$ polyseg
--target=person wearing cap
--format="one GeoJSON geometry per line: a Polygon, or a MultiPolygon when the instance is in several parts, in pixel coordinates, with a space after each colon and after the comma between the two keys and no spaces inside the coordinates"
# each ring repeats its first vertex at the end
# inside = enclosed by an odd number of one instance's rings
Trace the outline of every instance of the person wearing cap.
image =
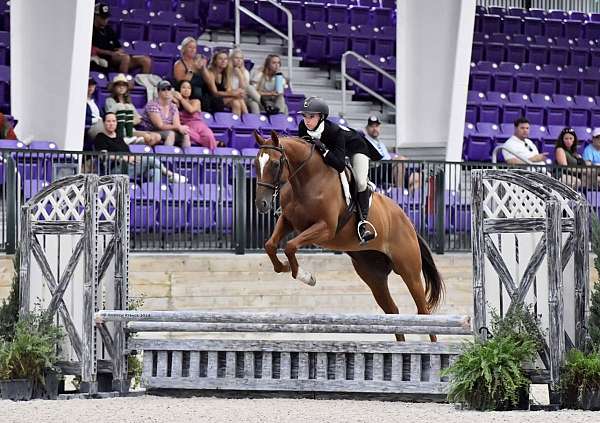
{"type": "Polygon", "coordinates": [[[111,96],[106,99],[104,108],[106,112],[112,112],[116,113],[121,130],[125,129],[124,137],[126,141],[135,142],[141,138],[146,145],[153,146],[161,143],[161,138],[160,134],[148,131],[141,131],[134,128],[140,125],[142,121],[141,116],[132,102],[129,92],[132,85],[131,81],[123,74],[117,74],[108,86],[111,96]]]}
{"type": "Polygon", "coordinates": [[[309,97],[304,101],[302,109],[297,113],[302,114],[303,119],[299,124],[299,136],[313,142],[323,158],[325,163],[340,172],[344,172],[346,155],[351,157],[354,177],[357,189],[357,199],[359,216],[358,235],[362,245],[378,236],[374,227],[368,220],[370,193],[368,185],[369,160],[380,160],[383,156],[356,131],[341,125],[336,124],[328,120],[329,108],[326,102],[318,97],[309,97]]]}
{"type": "Polygon", "coordinates": [[[592,132],[592,143],[586,147],[583,154],[583,158],[587,165],[592,165],[596,166],[600,165],[600,128],[595,128],[592,132]]]}
{"type": "Polygon", "coordinates": [[[539,153],[537,146],[528,138],[530,126],[529,122],[526,118],[520,117],[514,121],[514,133],[503,145],[502,153],[506,163],[511,164],[521,164],[528,163],[543,164],[546,162],[548,153],[539,153]]]}
{"type": "Polygon", "coordinates": [[[146,130],[158,132],[165,145],[178,145],[182,147],[190,147],[191,143],[189,133],[189,128],[181,124],[179,112],[177,107],[173,100],[172,87],[170,82],[166,80],[161,80],[157,85],[158,99],[151,101],[146,105],[142,119],[143,126],[146,130]]]}
{"type": "Polygon", "coordinates": [[[95,101],[95,92],[97,83],[94,78],[90,75],[88,83],[85,124],[88,127],[87,134],[92,141],[97,134],[103,130],[104,128],[101,111],[95,101]]]}
{"type": "MultiPolygon", "coordinates": [[[[388,185],[394,185],[407,188],[409,192],[412,192],[420,186],[420,174],[418,169],[407,169],[404,164],[394,165],[389,165],[381,168],[378,175],[378,168],[374,169],[376,176],[372,179],[377,181],[378,185],[382,183],[388,182],[388,185]],[[405,187],[405,181],[409,182],[405,187]]],[[[383,142],[379,140],[381,129],[381,121],[377,115],[371,115],[367,120],[366,127],[362,130],[362,134],[365,138],[381,155],[383,160],[393,160],[404,161],[409,159],[401,155],[392,156],[383,142]]]]}
{"type": "Polygon", "coordinates": [[[110,7],[104,3],[97,3],[95,7],[94,22],[92,38],[92,46],[96,55],[106,59],[112,67],[123,73],[127,73],[132,69],[141,68],[141,73],[145,74],[150,73],[152,63],[150,57],[142,55],[129,55],[123,49],[117,35],[112,28],[107,24],[110,16],[110,7]]]}

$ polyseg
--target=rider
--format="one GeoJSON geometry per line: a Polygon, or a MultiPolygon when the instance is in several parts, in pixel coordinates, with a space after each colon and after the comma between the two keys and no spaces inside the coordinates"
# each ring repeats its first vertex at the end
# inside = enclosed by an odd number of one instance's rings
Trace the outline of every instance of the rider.
{"type": "Polygon", "coordinates": [[[297,113],[304,115],[299,125],[299,137],[311,139],[322,155],[326,164],[334,168],[340,173],[344,171],[346,154],[352,159],[352,169],[357,189],[357,199],[360,218],[358,226],[358,235],[362,245],[376,237],[376,231],[372,224],[367,221],[369,209],[370,192],[367,185],[369,166],[369,160],[380,160],[383,156],[374,148],[357,132],[344,126],[336,124],[328,120],[329,108],[326,102],[318,97],[310,97],[304,101],[302,110],[297,113]]]}

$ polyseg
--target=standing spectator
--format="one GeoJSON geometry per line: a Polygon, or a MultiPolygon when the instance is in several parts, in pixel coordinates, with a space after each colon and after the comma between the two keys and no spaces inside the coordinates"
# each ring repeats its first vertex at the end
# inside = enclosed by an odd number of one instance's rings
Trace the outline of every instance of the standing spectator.
{"type": "Polygon", "coordinates": [[[183,80],[179,87],[179,92],[175,91],[173,94],[173,102],[178,105],[181,123],[187,126],[191,144],[200,145],[206,147],[212,151],[217,147],[217,142],[213,133],[203,120],[201,112],[201,104],[199,100],[191,98],[192,90],[192,85],[190,81],[183,80]]]}
{"type": "MultiPolygon", "coordinates": [[[[399,163],[386,166],[385,179],[390,180],[395,180],[396,186],[404,187],[411,193],[420,186],[420,174],[418,169],[406,168],[405,163],[399,163]],[[409,183],[405,186],[405,181],[409,183]]],[[[407,157],[400,155],[392,157],[384,143],[379,140],[381,129],[381,122],[376,115],[372,115],[368,118],[366,127],[361,132],[366,139],[381,155],[383,160],[393,160],[404,161],[409,159],[407,157]]]]}
{"type": "Polygon", "coordinates": [[[190,81],[192,88],[192,98],[200,100],[206,92],[206,88],[203,75],[206,71],[206,58],[197,53],[197,41],[192,37],[186,37],[180,44],[181,57],[174,65],[173,71],[175,79],[179,85],[184,81],[190,81]]]}
{"type": "Polygon", "coordinates": [[[280,72],[281,64],[280,56],[275,54],[271,54],[266,57],[263,67],[257,70],[253,75],[251,79],[251,84],[255,86],[260,96],[260,108],[270,114],[277,113],[287,114],[288,110],[284,95],[285,81],[285,76],[280,72]]]}
{"type": "MultiPolygon", "coordinates": [[[[131,179],[138,177],[141,174],[151,178],[154,182],[160,182],[161,175],[166,175],[169,181],[177,183],[185,183],[187,179],[183,176],[168,170],[159,160],[151,156],[108,156],[114,162],[109,164],[109,172],[114,173],[127,173],[131,179]]],[[[129,148],[121,136],[117,135],[117,118],[115,114],[111,112],[107,112],[104,117],[104,131],[97,134],[94,140],[94,149],[97,151],[102,151],[124,153],[130,153],[129,148]]]]}
{"type": "Polygon", "coordinates": [[[525,118],[522,117],[515,120],[514,125],[515,130],[513,135],[503,145],[504,149],[502,152],[506,163],[513,164],[533,163],[538,164],[544,164],[546,161],[548,153],[539,153],[536,145],[528,138],[530,126],[529,121],[525,118]]]}
{"type": "Polygon", "coordinates": [[[152,63],[150,57],[141,55],[135,55],[131,56],[123,50],[116,34],[108,24],[110,14],[110,10],[109,6],[103,3],[98,3],[95,7],[94,25],[92,39],[92,45],[95,55],[104,58],[108,61],[110,67],[126,74],[132,69],[141,68],[141,72],[146,74],[150,72],[152,63]]]}
{"type": "Polygon", "coordinates": [[[245,90],[239,88],[236,90],[231,90],[231,81],[227,81],[228,54],[224,51],[220,51],[213,54],[207,72],[203,73],[208,92],[204,94],[202,101],[203,107],[211,113],[222,112],[226,106],[234,113],[238,115],[247,113],[247,108],[245,102],[245,90]]]}
{"type": "Polygon", "coordinates": [[[92,139],[94,139],[96,135],[104,129],[104,126],[100,109],[96,103],[95,98],[96,82],[94,78],[90,76],[88,82],[88,87],[87,96],[85,125],[90,128],[87,131],[87,135],[92,139]]]}
{"type": "Polygon", "coordinates": [[[139,137],[143,138],[144,143],[150,146],[153,146],[161,143],[161,139],[160,134],[144,131],[134,130],[134,127],[139,125],[143,122],[141,116],[133,104],[129,93],[131,86],[131,82],[127,80],[124,74],[118,74],[113,79],[108,88],[112,95],[106,99],[105,106],[105,111],[117,114],[118,124],[124,126],[127,137],[139,137]]]}
{"type": "Polygon", "coordinates": [[[173,101],[172,87],[170,82],[166,80],[161,80],[157,85],[158,99],[153,101],[148,102],[144,110],[143,121],[144,128],[150,131],[154,131],[159,133],[165,145],[179,145],[182,147],[187,147],[191,146],[188,126],[181,125],[179,112],[177,107],[173,101]]]}
{"type": "Polygon", "coordinates": [[[596,166],[600,165],[600,128],[595,128],[592,132],[592,144],[588,145],[584,151],[583,158],[587,165],[591,165],[596,166]]]}
{"type": "Polygon", "coordinates": [[[246,95],[245,102],[248,109],[251,113],[260,114],[260,95],[254,86],[250,84],[250,75],[244,64],[244,58],[241,49],[233,49],[230,54],[228,68],[228,78],[231,82],[231,89],[235,91],[236,90],[241,89],[245,90],[246,95]]]}

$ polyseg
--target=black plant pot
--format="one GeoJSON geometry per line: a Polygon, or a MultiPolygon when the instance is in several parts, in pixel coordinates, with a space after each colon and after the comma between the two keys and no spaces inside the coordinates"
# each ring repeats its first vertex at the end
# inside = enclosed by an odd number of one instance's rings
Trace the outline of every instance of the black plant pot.
{"type": "Polygon", "coordinates": [[[2,399],[7,400],[20,401],[27,400],[31,400],[33,396],[33,384],[31,380],[27,379],[16,379],[14,380],[6,380],[0,381],[0,388],[2,399]]]}
{"type": "Polygon", "coordinates": [[[587,390],[583,393],[580,405],[582,409],[587,410],[596,411],[600,411],[600,390],[593,391],[587,390]]]}
{"type": "Polygon", "coordinates": [[[520,389],[518,393],[518,402],[514,405],[510,403],[500,403],[496,411],[523,410],[529,410],[530,405],[529,400],[529,385],[527,387],[520,389]]]}
{"type": "Polygon", "coordinates": [[[44,376],[44,384],[36,383],[34,387],[33,397],[37,399],[44,399],[53,400],[57,399],[59,386],[60,381],[59,374],[53,371],[47,371],[44,376]]]}

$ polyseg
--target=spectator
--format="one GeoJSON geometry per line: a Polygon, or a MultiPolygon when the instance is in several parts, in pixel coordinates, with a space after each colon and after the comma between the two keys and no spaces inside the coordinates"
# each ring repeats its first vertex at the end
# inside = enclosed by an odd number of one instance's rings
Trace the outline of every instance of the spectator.
{"type": "MultiPolygon", "coordinates": [[[[386,166],[383,169],[385,170],[380,179],[385,179],[377,182],[382,182],[395,180],[395,185],[401,187],[407,188],[409,192],[412,192],[420,186],[420,174],[418,169],[406,168],[405,163],[400,163],[386,166]],[[405,186],[405,181],[409,182],[405,186]]],[[[368,118],[366,127],[361,132],[366,139],[382,156],[382,160],[393,160],[404,161],[409,159],[401,155],[392,156],[383,142],[379,140],[381,129],[381,122],[376,115],[372,115],[368,118]]]]}
{"type": "Polygon", "coordinates": [[[4,114],[0,112],[0,139],[17,140],[17,137],[14,131],[13,126],[8,120],[4,114]]]}
{"type": "Polygon", "coordinates": [[[206,71],[206,58],[197,53],[197,45],[196,40],[192,37],[187,37],[180,43],[181,58],[174,65],[173,71],[175,79],[179,85],[184,81],[189,81],[192,86],[192,98],[200,100],[206,92],[206,88],[203,75],[206,71]]]}
{"type": "Polygon", "coordinates": [[[600,128],[595,128],[592,132],[592,144],[588,145],[584,151],[583,158],[587,165],[591,165],[596,166],[600,165],[600,128]]]}
{"type": "MultiPolygon", "coordinates": [[[[162,175],[166,175],[169,181],[177,183],[186,183],[186,177],[170,171],[158,160],[151,156],[109,156],[113,164],[108,170],[112,173],[127,173],[131,179],[135,179],[141,174],[147,177],[151,177],[151,180],[159,182],[162,175]]],[[[104,117],[104,131],[97,134],[94,140],[94,147],[96,151],[102,151],[124,153],[130,153],[129,148],[121,136],[117,135],[117,118],[115,113],[111,112],[107,112],[104,117]]]]}
{"type": "Polygon", "coordinates": [[[90,76],[88,82],[88,87],[87,96],[85,125],[90,128],[87,131],[87,135],[92,139],[94,139],[96,135],[104,129],[101,111],[95,101],[96,82],[93,77],[90,76]]]}
{"type": "Polygon", "coordinates": [[[105,106],[105,111],[116,113],[118,122],[118,133],[128,141],[130,137],[142,138],[144,143],[150,146],[153,146],[161,143],[161,139],[160,134],[147,131],[134,130],[134,127],[142,124],[142,119],[136,108],[131,101],[129,91],[131,87],[131,82],[127,80],[124,74],[118,74],[113,79],[108,88],[112,95],[106,99],[105,106]]]}
{"type": "Polygon", "coordinates": [[[203,120],[201,112],[201,105],[200,100],[191,98],[192,90],[192,85],[190,81],[184,80],[179,86],[179,92],[175,91],[173,94],[173,102],[178,105],[181,123],[189,128],[188,131],[191,143],[209,148],[211,152],[216,148],[218,144],[213,133],[203,120]]]}
{"type": "Polygon", "coordinates": [[[250,84],[250,75],[244,64],[244,58],[241,49],[233,49],[230,54],[228,68],[228,80],[231,81],[231,89],[234,90],[241,89],[245,90],[246,95],[245,102],[248,110],[252,113],[259,114],[260,112],[260,95],[254,86],[250,84]]]}
{"type": "Polygon", "coordinates": [[[145,108],[143,118],[143,124],[146,130],[158,132],[165,145],[172,145],[177,144],[183,147],[187,147],[191,146],[190,137],[188,132],[189,128],[181,123],[178,109],[173,100],[172,87],[170,82],[166,80],[162,80],[157,85],[158,99],[148,102],[145,108]]]}
{"type": "Polygon", "coordinates": [[[209,65],[207,72],[203,73],[208,92],[204,94],[202,101],[203,107],[208,111],[212,113],[224,111],[225,106],[230,108],[233,113],[240,115],[247,112],[247,108],[245,102],[245,91],[239,88],[236,90],[231,90],[231,81],[227,81],[228,55],[224,50],[214,53],[209,65]]]}
{"type": "Polygon", "coordinates": [[[281,60],[279,56],[275,54],[271,54],[266,57],[263,67],[257,70],[253,75],[250,83],[255,86],[260,96],[260,103],[261,109],[270,114],[280,113],[287,114],[288,110],[284,95],[285,81],[285,76],[280,72],[281,64],[281,60]]]}
{"type": "Polygon", "coordinates": [[[528,120],[522,117],[515,120],[514,125],[515,130],[513,135],[503,145],[504,149],[502,152],[506,163],[513,164],[533,163],[538,164],[542,164],[546,162],[548,153],[539,153],[539,152],[535,144],[528,138],[530,126],[528,120]]]}
{"type": "Polygon", "coordinates": [[[123,50],[116,34],[108,24],[110,14],[110,10],[109,6],[103,3],[98,3],[95,7],[94,25],[92,39],[92,45],[95,55],[106,59],[111,67],[125,74],[134,69],[141,68],[141,72],[146,74],[151,72],[151,61],[150,57],[141,55],[135,55],[131,56],[123,50]]]}
{"type": "Polygon", "coordinates": [[[575,131],[571,128],[564,128],[559,135],[556,143],[555,154],[555,161],[558,166],[567,166],[571,169],[556,169],[560,174],[560,181],[573,188],[577,188],[581,187],[582,183],[581,177],[583,176],[581,169],[572,169],[574,167],[585,164],[584,160],[577,151],[578,140],[575,131]]]}

